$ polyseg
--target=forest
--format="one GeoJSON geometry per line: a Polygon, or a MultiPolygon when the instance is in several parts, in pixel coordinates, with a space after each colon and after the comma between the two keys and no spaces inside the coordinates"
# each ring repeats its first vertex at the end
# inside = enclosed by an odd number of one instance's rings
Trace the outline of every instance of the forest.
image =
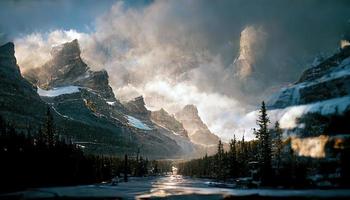
{"type": "Polygon", "coordinates": [[[322,187],[326,188],[343,187],[349,186],[350,159],[349,161],[350,152],[347,147],[339,152],[337,159],[333,160],[328,158],[314,158],[296,155],[291,145],[291,138],[283,139],[283,133],[278,122],[275,123],[272,129],[268,128],[270,121],[266,111],[266,107],[263,101],[257,121],[258,129],[253,131],[257,139],[250,141],[245,141],[243,137],[240,141],[235,138],[230,141],[228,151],[224,151],[223,142],[219,141],[216,154],[212,156],[205,156],[202,158],[180,163],[178,165],[178,173],[186,176],[215,179],[220,182],[232,183],[236,183],[238,187],[248,188],[267,187],[298,188],[309,188],[322,187]],[[318,177],[325,177],[322,181],[318,177]]]}
{"type": "Polygon", "coordinates": [[[81,145],[73,143],[72,138],[62,137],[55,128],[55,123],[50,109],[48,107],[45,121],[39,130],[34,130],[30,127],[25,131],[20,131],[16,130],[14,124],[7,122],[0,115],[0,157],[1,161],[0,170],[0,185],[2,185],[0,192],[8,192],[22,190],[29,188],[38,187],[91,184],[106,182],[110,182],[114,177],[120,177],[120,181],[128,181],[128,176],[136,176],[157,175],[166,172],[171,171],[171,163],[168,161],[150,161],[146,158],[143,158],[138,150],[136,157],[127,155],[126,153],[124,157],[88,154],[83,151],[81,145]]]}

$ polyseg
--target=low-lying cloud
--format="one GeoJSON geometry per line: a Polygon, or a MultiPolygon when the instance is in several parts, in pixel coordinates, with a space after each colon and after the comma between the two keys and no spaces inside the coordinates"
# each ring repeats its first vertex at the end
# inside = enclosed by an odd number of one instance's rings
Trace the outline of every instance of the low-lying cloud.
{"type": "Polygon", "coordinates": [[[50,58],[50,47],[78,38],[82,51],[82,57],[93,70],[105,69],[109,72],[110,82],[118,98],[128,100],[139,95],[144,95],[147,106],[151,109],[158,109],[162,107],[173,113],[186,104],[196,104],[200,115],[212,131],[225,139],[232,138],[235,133],[239,138],[247,131],[246,138],[251,139],[255,137],[250,134],[251,123],[244,123],[245,113],[256,108],[256,105],[270,94],[272,86],[278,89],[281,85],[295,80],[298,75],[305,67],[304,63],[311,60],[320,51],[331,52],[337,47],[337,42],[348,29],[346,19],[350,19],[350,15],[346,8],[350,3],[346,1],[315,1],[303,2],[270,0],[265,3],[238,0],[217,2],[211,1],[155,1],[146,6],[134,8],[125,6],[121,1],[116,2],[109,11],[96,19],[94,31],[85,33],[74,30],[57,30],[33,33],[15,39],[17,60],[22,70],[29,70],[34,67],[39,67],[50,58]]]}

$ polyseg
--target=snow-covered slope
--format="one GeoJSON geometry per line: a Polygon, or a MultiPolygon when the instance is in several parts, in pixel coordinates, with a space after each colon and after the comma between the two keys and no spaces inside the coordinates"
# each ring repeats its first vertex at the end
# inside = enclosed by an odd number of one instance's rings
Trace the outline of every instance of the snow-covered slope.
{"type": "Polygon", "coordinates": [[[61,87],[55,88],[48,90],[44,90],[40,88],[37,89],[37,91],[40,97],[41,96],[50,97],[54,97],[65,94],[70,94],[79,92],[79,88],[81,87],[75,86],[64,86],[66,87],[61,87]]]}
{"type": "Polygon", "coordinates": [[[127,119],[129,124],[134,127],[138,129],[145,130],[147,131],[152,130],[151,128],[144,123],[142,122],[138,119],[129,115],[127,115],[127,119]]]}
{"type": "MultiPolygon", "coordinates": [[[[304,136],[309,135],[332,134],[344,134],[350,131],[350,124],[346,123],[350,110],[350,48],[346,47],[339,52],[315,66],[313,66],[305,71],[296,83],[282,89],[271,97],[267,104],[268,112],[272,122],[279,121],[281,126],[287,133],[296,134],[304,136]]],[[[257,115],[256,111],[247,116],[257,115]]],[[[248,116],[245,120],[251,120],[248,116]]]]}

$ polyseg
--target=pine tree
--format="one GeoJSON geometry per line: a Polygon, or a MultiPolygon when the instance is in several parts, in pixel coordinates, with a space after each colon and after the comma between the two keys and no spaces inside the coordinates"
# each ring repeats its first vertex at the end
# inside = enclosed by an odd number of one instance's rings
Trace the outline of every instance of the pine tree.
{"type": "Polygon", "coordinates": [[[125,154],[124,159],[124,182],[128,182],[128,174],[127,176],[128,172],[128,158],[127,154],[125,154]]]}
{"type": "Polygon", "coordinates": [[[216,156],[216,175],[219,180],[223,180],[224,178],[225,167],[224,164],[225,159],[225,155],[223,147],[223,144],[221,140],[219,140],[218,146],[218,150],[216,156]]]}
{"type": "Polygon", "coordinates": [[[259,142],[260,153],[259,154],[259,162],[261,166],[260,170],[261,172],[262,183],[266,185],[268,181],[270,178],[272,166],[271,168],[271,140],[270,133],[268,129],[269,119],[267,115],[267,111],[266,109],[265,102],[263,101],[259,112],[259,116],[257,122],[257,126],[258,124],[259,128],[256,132],[256,136],[259,142]]]}
{"type": "Polygon", "coordinates": [[[234,134],[234,139],[231,139],[229,146],[230,146],[229,154],[230,166],[230,175],[234,177],[237,176],[237,159],[236,142],[236,138],[234,134]]]}
{"type": "Polygon", "coordinates": [[[49,107],[48,107],[46,115],[46,120],[44,126],[44,131],[45,139],[49,147],[51,147],[55,145],[55,132],[53,116],[49,107]]]}
{"type": "Polygon", "coordinates": [[[278,121],[275,122],[274,130],[274,134],[273,145],[274,145],[273,152],[273,156],[276,164],[276,168],[278,169],[280,168],[281,160],[281,152],[283,147],[282,134],[282,129],[281,129],[278,121]]]}

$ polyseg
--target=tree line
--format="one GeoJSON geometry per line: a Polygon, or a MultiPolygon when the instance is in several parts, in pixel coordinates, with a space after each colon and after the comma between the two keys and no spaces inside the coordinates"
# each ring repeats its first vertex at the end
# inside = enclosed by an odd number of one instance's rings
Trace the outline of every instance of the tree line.
{"type": "Polygon", "coordinates": [[[328,162],[327,159],[316,159],[301,157],[296,155],[291,146],[291,138],[283,140],[282,136],[283,132],[278,122],[275,122],[273,128],[268,128],[270,123],[265,104],[263,101],[262,103],[257,121],[258,128],[253,130],[256,139],[251,141],[245,141],[244,136],[240,141],[235,137],[229,142],[229,151],[224,151],[223,145],[222,141],[219,141],[216,154],[211,156],[206,155],[202,158],[180,163],[178,165],[178,173],[187,176],[207,178],[212,178],[219,181],[230,182],[234,182],[244,187],[274,186],[291,187],[314,187],[313,183],[308,179],[308,175],[311,172],[323,174],[336,169],[340,174],[335,183],[339,186],[349,186],[349,149],[342,150],[341,157],[336,163],[328,162]]]}
{"type": "Polygon", "coordinates": [[[48,108],[45,121],[41,127],[37,130],[29,127],[26,131],[19,131],[15,129],[15,124],[7,122],[0,115],[0,185],[2,185],[0,192],[16,191],[32,187],[71,185],[98,183],[108,181],[117,176],[121,177],[120,181],[124,175],[143,176],[157,174],[170,168],[160,161],[148,161],[148,159],[140,156],[138,151],[136,158],[111,156],[97,155],[83,153],[81,146],[73,143],[71,138],[64,137],[59,134],[55,128],[55,123],[50,108],[48,108]]]}

